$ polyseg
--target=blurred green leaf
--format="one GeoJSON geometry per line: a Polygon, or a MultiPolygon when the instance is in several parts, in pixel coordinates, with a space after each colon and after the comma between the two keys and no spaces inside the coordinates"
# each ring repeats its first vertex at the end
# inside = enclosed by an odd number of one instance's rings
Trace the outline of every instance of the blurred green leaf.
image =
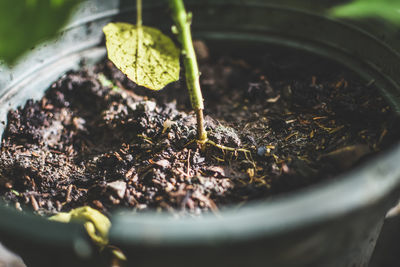
{"type": "Polygon", "coordinates": [[[331,10],[331,14],[338,17],[356,18],[373,17],[379,17],[387,20],[400,26],[400,0],[355,0],[355,1],[342,5],[336,7],[331,10]]]}
{"type": "Polygon", "coordinates": [[[82,0],[0,0],[0,58],[9,64],[13,64],[19,56],[39,43],[54,36],[57,32],[66,22],[72,9],[82,0]]]}

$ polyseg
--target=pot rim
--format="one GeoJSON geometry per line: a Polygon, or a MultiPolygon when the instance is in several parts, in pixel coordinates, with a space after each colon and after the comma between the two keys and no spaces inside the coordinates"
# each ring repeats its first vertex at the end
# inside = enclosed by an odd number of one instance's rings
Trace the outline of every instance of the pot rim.
{"type": "MultiPolygon", "coordinates": [[[[284,231],[290,231],[297,228],[309,226],[336,217],[345,215],[377,203],[398,188],[400,183],[400,166],[396,159],[400,158],[400,144],[396,144],[392,149],[376,156],[362,165],[330,181],[325,181],[298,191],[278,196],[268,200],[253,201],[247,204],[238,211],[228,207],[221,212],[222,216],[207,214],[202,218],[182,218],[175,220],[168,214],[145,213],[138,216],[115,213],[112,218],[113,227],[110,232],[111,241],[116,240],[120,243],[155,244],[206,244],[218,242],[237,241],[269,235],[276,235],[284,231]]],[[[0,205],[0,214],[6,214],[7,220],[0,220],[0,225],[10,229],[22,229],[25,233],[38,231],[34,227],[45,221],[44,225],[54,225],[54,231],[48,231],[55,234],[59,233],[61,228],[67,229],[66,225],[29,215],[21,215],[0,205]],[[9,223],[24,217],[24,222],[13,225],[9,223]]],[[[399,58],[398,52],[365,31],[355,26],[294,8],[278,7],[283,10],[287,9],[291,12],[298,12],[334,22],[364,35],[392,52],[395,57],[399,58]]],[[[64,240],[77,238],[75,235],[64,235],[64,240]]],[[[44,236],[40,233],[40,237],[47,239],[55,238],[49,234],[44,236]]],[[[71,52],[72,57],[82,52],[82,46],[79,51],[71,52]]],[[[79,23],[73,23],[68,29],[79,27],[79,23]]],[[[400,88],[396,82],[388,81],[395,87],[400,88]]],[[[52,59],[54,63],[65,55],[52,59]]],[[[109,12],[108,16],[115,15],[115,10],[109,12]]],[[[105,18],[101,16],[94,16],[95,20],[105,18]]],[[[259,6],[268,6],[267,3],[259,6]]],[[[82,24],[88,23],[83,20],[82,24]]]]}

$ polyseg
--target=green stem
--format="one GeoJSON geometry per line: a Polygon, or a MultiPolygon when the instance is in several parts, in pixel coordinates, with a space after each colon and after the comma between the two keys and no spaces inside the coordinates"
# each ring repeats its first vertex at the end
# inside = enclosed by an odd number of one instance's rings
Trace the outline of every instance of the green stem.
{"type": "Polygon", "coordinates": [[[199,71],[196,57],[193,45],[190,27],[191,23],[191,14],[186,12],[182,0],[169,0],[172,11],[172,15],[178,31],[178,38],[182,46],[182,54],[184,58],[184,62],[186,81],[189,92],[191,104],[196,113],[197,121],[197,130],[198,138],[201,142],[207,139],[207,134],[204,128],[203,110],[204,108],[203,99],[199,79],[200,74],[199,71]]]}
{"type": "Polygon", "coordinates": [[[141,27],[142,25],[142,0],[136,0],[136,4],[137,18],[137,27],[141,27]]]}

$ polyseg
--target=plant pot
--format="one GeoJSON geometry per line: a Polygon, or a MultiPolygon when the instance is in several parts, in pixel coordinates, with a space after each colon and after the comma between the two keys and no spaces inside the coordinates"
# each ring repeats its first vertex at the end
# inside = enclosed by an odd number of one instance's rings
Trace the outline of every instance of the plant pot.
{"type": "MultiPolygon", "coordinates": [[[[201,266],[205,265],[234,266],[367,266],[387,210],[397,199],[400,187],[400,146],[396,145],[389,151],[332,181],[321,183],[316,186],[267,201],[254,202],[242,208],[239,212],[229,209],[221,213],[221,217],[209,216],[196,220],[190,219],[172,220],[165,214],[148,213],[140,216],[116,215],[112,217],[111,242],[121,248],[136,265],[155,266],[201,266]]],[[[193,27],[195,36],[212,41],[220,40],[237,44],[249,42],[278,45],[306,51],[338,62],[357,73],[367,81],[373,80],[396,111],[400,112],[400,71],[397,67],[400,57],[395,50],[359,28],[315,14],[300,7],[290,6],[292,1],[280,1],[275,3],[214,0],[210,1],[187,1],[188,8],[195,13],[193,27]]],[[[54,42],[50,42],[34,50],[12,69],[2,71],[0,78],[0,120],[5,121],[8,110],[22,104],[29,98],[40,98],[47,87],[68,69],[77,69],[82,61],[91,64],[105,57],[101,27],[112,19],[130,21],[135,18],[131,1],[116,1],[98,0],[85,2],[77,12],[72,22],[54,42]]],[[[87,239],[81,225],[54,223],[39,217],[29,216],[1,206],[0,239],[4,244],[21,255],[29,266],[101,266],[106,264],[87,239]]],[[[171,23],[165,3],[158,1],[146,1],[144,13],[145,23],[151,25],[164,25],[166,31],[171,23]]]]}

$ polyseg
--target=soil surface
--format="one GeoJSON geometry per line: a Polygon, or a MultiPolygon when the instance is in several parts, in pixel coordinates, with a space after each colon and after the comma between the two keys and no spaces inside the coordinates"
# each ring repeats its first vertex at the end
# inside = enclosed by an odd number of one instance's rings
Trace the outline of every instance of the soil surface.
{"type": "Polygon", "coordinates": [[[335,177],[394,143],[396,136],[400,136],[399,121],[372,82],[366,84],[341,66],[304,55],[282,53],[266,54],[254,53],[245,57],[229,52],[210,56],[206,46],[200,43],[201,80],[205,101],[206,127],[210,140],[217,144],[240,150],[225,149],[211,144],[202,147],[193,141],[196,136],[195,117],[191,111],[183,79],[156,93],[137,86],[106,60],[93,67],[85,67],[81,70],[67,73],[52,85],[40,101],[29,100],[24,106],[9,112],[7,126],[2,139],[0,159],[0,195],[5,202],[21,210],[33,210],[37,214],[48,215],[85,205],[89,205],[106,213],[124,206],[135,211],[149,210],[162,210],[181,215],[197,215],[207,211],[218,212],[220,207],[244,204],[250,200],[267,198],[280,193],[292,191],[335,177]]]}

